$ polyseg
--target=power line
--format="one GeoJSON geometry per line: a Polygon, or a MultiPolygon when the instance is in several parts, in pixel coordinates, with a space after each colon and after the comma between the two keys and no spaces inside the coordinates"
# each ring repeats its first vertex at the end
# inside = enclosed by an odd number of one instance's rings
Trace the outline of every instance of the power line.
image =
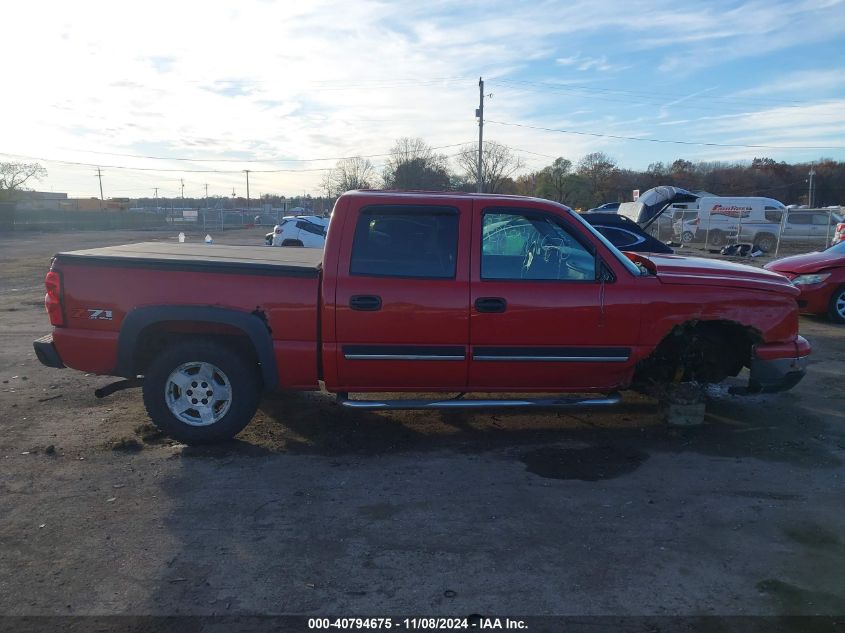
{"type": "MultiPolygon", "coordinates": [[[[159,156],[96,151],[90,150],[69,149],[66,151],[142,159],[193,162],[245,163],[303,162],[331,161],[344,160],[352,158],[374,158],[390,156],[390,152],[377,154],[299,159],[285,158],[251,159],[219,159],[159,156]]],[[[432,147],[431,150],[445,149],[467,144],[465,143],[457,143],[447,145],[432,147]]],[[[53,162],[63,162],[54,159],[53,162]]],[[[15,154],[2,154],[6,156],[15,154]]],[[[236,170],[239,172],[244,170],[236,170]]]]}
{"type": "Polygon", "coordinates": [[[559,129],[519,123],[495,121],[487,119],[487,123],[552,132],[594,137],[646,142],[695,146],[723,147],[761,149],[804,150],[844,150],[845,146],[780,146],[753,144],[735,144],[673,140],[644,137],[636,137],[559,129]]]}
{"type": "MultiPolygon", "coordinates": [[[[193,173],[207,173],[238,174],[244,170],[195,169],[193,170],[187,169],[157,168],[141,167],[133,167],[117,165],[105,165],[99,164],[100,167],[112,169],[117,169],[131,171],[158,172],[193,173]]],[[[0,155],[44,162],[87,167],[97,167],[98,164],[41,157],[10,153],[0,152],[0,155]]],[[[330,171],[333,168],[325,168],[287,169],[250,170],[257,173],[312,172],[330,171]]]]}

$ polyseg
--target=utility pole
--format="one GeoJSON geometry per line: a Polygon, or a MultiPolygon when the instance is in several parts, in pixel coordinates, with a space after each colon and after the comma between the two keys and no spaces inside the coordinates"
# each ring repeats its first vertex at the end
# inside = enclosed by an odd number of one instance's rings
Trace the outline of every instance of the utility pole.
{"type": "Polygon", "coordinates": [[[813,179],[816,173],[813,167],[810,168],[809,175],[808,205],[808,208],[813,208],[813,199],[814,195],[813,186],[814,186],[813,179]]]}
{"type": "Polygon", "coordinates": [[[158,187],[154,187],[154,192],[155,208],[157,212],[158,210],[158,187]]]}
{"type": "Polygon", "coordinates": [[[250,207],[250,197],[249,180],[249,176],[250,170],[244,170],[246,177],[247,202],[247,213],[249,213],[250,207]]]}
{"type": "Polygon", "coordinates": [[[482,173],[483,134],[484,110],[484,84],[483,79],[479,76],[479,106],[476,111],[476,116],[478,119],[479,134],[478,149],[477,172],[477,192],[481,194],[483,190],[482,173]]]}
{"type": "Polygon", "coordinates": [[[182,206],[184,209],[184,180],[182,179],[180,179],[181,187],[181,192],[182,206]]]}
{"type": "Polygon", "coordinates": [[[102,176],[100,167],[97,167],[97,173],[99,181],[100,197],[100,211],[104,210],[103,209],[103,203],[104,201],[102,183],[102,176]]]}

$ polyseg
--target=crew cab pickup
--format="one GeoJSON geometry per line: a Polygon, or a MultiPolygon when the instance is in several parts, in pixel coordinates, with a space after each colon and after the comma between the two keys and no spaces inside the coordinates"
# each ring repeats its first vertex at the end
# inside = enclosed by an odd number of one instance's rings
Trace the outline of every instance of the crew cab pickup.
{"type": "Polygon", "coordinates": [[[338,198],[329,227],[325,249],[278,249],[175,243],[145,243],[59,253],[47,275],[45,304],[54,331],[33,344],[42,364],[128,379],[100,392],[141,384],[145,406],[153,422],[173,437],[192,444],[233,437],[252,419],[263,390],[318,390],[321,382],[345,406],[374,409],[519,406],[574,407],[614,403],[617,390],[680,381],[719,382],[750,367],[749,392],[786,390],[802,379],[810,346],[798,333],[797,290],[785,277],[765,270],[714,260],[621,252],[570,209],[544,199],[476,194],[353,191],[338,198]],[[418,400],[349,398],[365,392],[459,392],[461,396],[418,400]],[[537,394],[537,398],[495,398],[496,394],[537,394]]]}

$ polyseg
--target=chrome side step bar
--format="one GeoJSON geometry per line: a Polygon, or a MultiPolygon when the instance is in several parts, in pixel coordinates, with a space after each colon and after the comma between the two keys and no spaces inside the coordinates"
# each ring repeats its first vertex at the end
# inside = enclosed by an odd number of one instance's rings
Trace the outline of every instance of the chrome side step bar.
{"type": "Polygon", "coordinates": [[[370,410],[450,409],[484,409],[505,408],[509,409],[528,408],[554,408],[575,409],[608,406],[618,404],[622,398],[617,394],[611,394],[602,397],[582,398],[511,399],[463,399],[459,398],[443,400],[386,400],[382,401],[370,400],[352,400],[348,398],[348,394],[338,394],[337,403],[347,408],[370,410]]]}

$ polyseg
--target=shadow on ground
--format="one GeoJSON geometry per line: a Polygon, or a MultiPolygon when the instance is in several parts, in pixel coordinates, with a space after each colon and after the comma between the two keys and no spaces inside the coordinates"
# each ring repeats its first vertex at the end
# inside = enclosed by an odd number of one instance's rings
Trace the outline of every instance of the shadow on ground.
{"type": "MultiPolygon", "coordinates": [[[[185,448],[184,456],[223,457],[231,454],[261,456],[284,452],[340,457],[345,455],[376,456],[404,452],[447,450],[470,453],[498,450],[514,451],[541,471],[549,472],[549,461],[607,463],[607,472],[634,470],[652,451],[696,453],[724,457],[750,457],[814,468],[837,467],[842,461],[829,449],[829,428],[823,417],[802,410],[792,395],[769,396],[764,402],[737,397],[715,398],[708,403],[706,425],[696,428],[670,428],[661,421],[654,401],[636,394],[626,394],[621,405],[599,411],[562,412],[551,410],[542,412],[418,411],[371,412],[345,409],[324,393],[292,393],[267,396],[254,420],[236,441],[217,446],[185,448]],[[580,454],[578,448],[553,448],[557,443],[584,443],[592,452],[580,454]],[[547,463],[546,467],[539,466],[537,460],[547,463]]],[[[586,478],[601,477],[601,471],[583,473],[586,478]]],[[[845,439],[839,437],[839,445],[845,445],[845,439]]]]}

